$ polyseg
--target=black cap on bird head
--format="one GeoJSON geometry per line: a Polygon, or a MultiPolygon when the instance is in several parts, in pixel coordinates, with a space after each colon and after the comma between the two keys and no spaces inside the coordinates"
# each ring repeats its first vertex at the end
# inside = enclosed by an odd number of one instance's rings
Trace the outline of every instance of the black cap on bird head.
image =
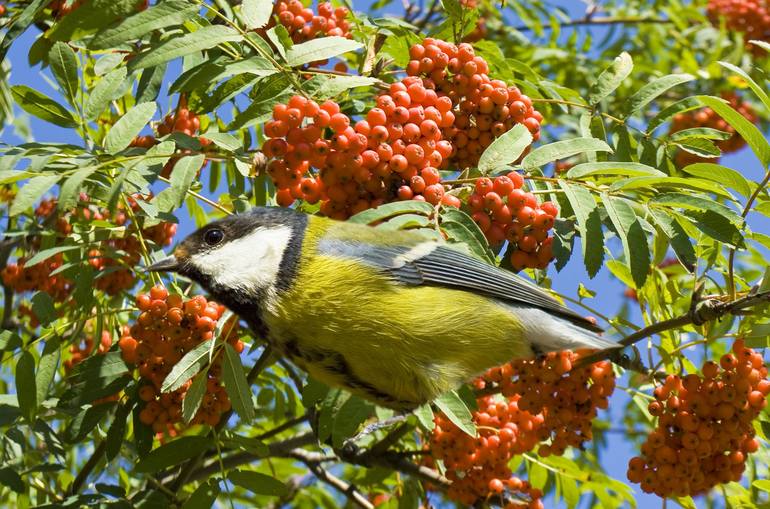
{"type": "Polygon", "coordinates": [[[244,214],[229,216],[206,225],[188,236],[177,246],[172,255],[147,267],[147,271],[174,272],[198,282],[224,304],[233,307],[233,298],[240,303],[246,301],[253,302],[272,290],[285,287],[291,284],[300,254],[301,244],[307,222],[307,216],[290,209],[270,207],[257,207],[244,214]]]}

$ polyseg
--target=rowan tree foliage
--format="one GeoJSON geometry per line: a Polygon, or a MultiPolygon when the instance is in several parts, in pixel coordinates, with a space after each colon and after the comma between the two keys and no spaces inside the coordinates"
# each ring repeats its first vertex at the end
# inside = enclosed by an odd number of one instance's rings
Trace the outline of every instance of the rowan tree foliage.
{"type": "Polygon", "coordinates": [[[770,6],[763,0],[590,1],[583,13],[546,1],[439,0],[311,3],[298,0],[19,0],[0,4],[3,66],[0,97],[5,140],[24,140],[0,146],[2,317],[0,399],[0,498],[6,506],[231,507],[638,507],[766,507],[770,501],[766,350],[768,343],[770,176],[769,114],[770,6]],[[568,277],[570,291],[555,295],[597,322],[628,348],[610,358],[594,352],[564,352],[506,363],[405,416],[315,381],[283,359],[227,310],[188,282],[141,272],[179,239],[175,234],[257,205],[275,205],[389,229],[419,229],[465,247],[478,258],[530,277],[545,289],[568,277]],[[591,282],[601,272],[627,287],[625,301],[591,282]],[[723,154],[738,151],[761,172],[719,163],[723,154]],[[28,66],[45,79],[18,81],[17,71],[28,66]],[[633,451],[623,458],[613,442],[633,451]]]}

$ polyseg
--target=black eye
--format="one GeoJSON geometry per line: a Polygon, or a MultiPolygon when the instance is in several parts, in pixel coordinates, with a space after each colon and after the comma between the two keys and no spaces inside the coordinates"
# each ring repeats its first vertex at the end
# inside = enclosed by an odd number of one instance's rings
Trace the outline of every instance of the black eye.
{"type": "Polygon", "coordinates": [[[204,241],[209,245],[213,246],[221,242],[224,238],[224,234],[222,230],[218,229],[212,229],[205,232],[203,236],[204,241]]]}

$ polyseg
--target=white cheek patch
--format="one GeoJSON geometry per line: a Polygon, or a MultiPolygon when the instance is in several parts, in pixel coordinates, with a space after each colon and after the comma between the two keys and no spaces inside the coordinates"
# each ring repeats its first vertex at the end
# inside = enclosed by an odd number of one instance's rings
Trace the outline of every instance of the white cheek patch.
{"type": "Polygon", "coordinates": [[[276,282],[284,252],[292,235],[291,227],[276,227],[268,229],[258,228],[248,235],[230,241],[226,239],[222,245],[209,251],[193,255],[191,261],[201,272],[211,277],[217,284],[227,288],[240,289],[254,295],[257,291],[272,288],[276,282]]]}

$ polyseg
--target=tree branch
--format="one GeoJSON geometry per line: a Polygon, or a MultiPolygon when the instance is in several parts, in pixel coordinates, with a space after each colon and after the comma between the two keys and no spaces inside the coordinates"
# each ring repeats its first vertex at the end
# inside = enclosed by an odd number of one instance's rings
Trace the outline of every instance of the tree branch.
{"type": "MultiPolygon", "coordinates": [[[[699,326],[711,321],[718,319],[727,314],[739,314],[752,307],[762,304],[770,303],[770,291],[762,292],[757,292],[756,288],[744,296],[727,302],[717,297],[711,297],[698,301],[697,290],[693,298],[693,304],[687,313],[675,318],[652,324],[633,333],[619,341],[618,345],[622,348],[632,345],[641,340],[664,331],[680,328],[691,324],[699,326]]],[[[580,364],[587,364],[610,358],[611,360],[618,355],[619,350],[604,350],[582,358],[580,364]]]]}
{"type": "Polygon", "coordinates": [[[354,485],[348,483],[325,470],[313,456],[303,449],[296,449],[292,452],[291,456],[305,464],[309,469],[317,478],[333,487],[345,495],[352,504],[365,509],[373,509],[374,505],[362,494],[358,491],[354,485]]]}

